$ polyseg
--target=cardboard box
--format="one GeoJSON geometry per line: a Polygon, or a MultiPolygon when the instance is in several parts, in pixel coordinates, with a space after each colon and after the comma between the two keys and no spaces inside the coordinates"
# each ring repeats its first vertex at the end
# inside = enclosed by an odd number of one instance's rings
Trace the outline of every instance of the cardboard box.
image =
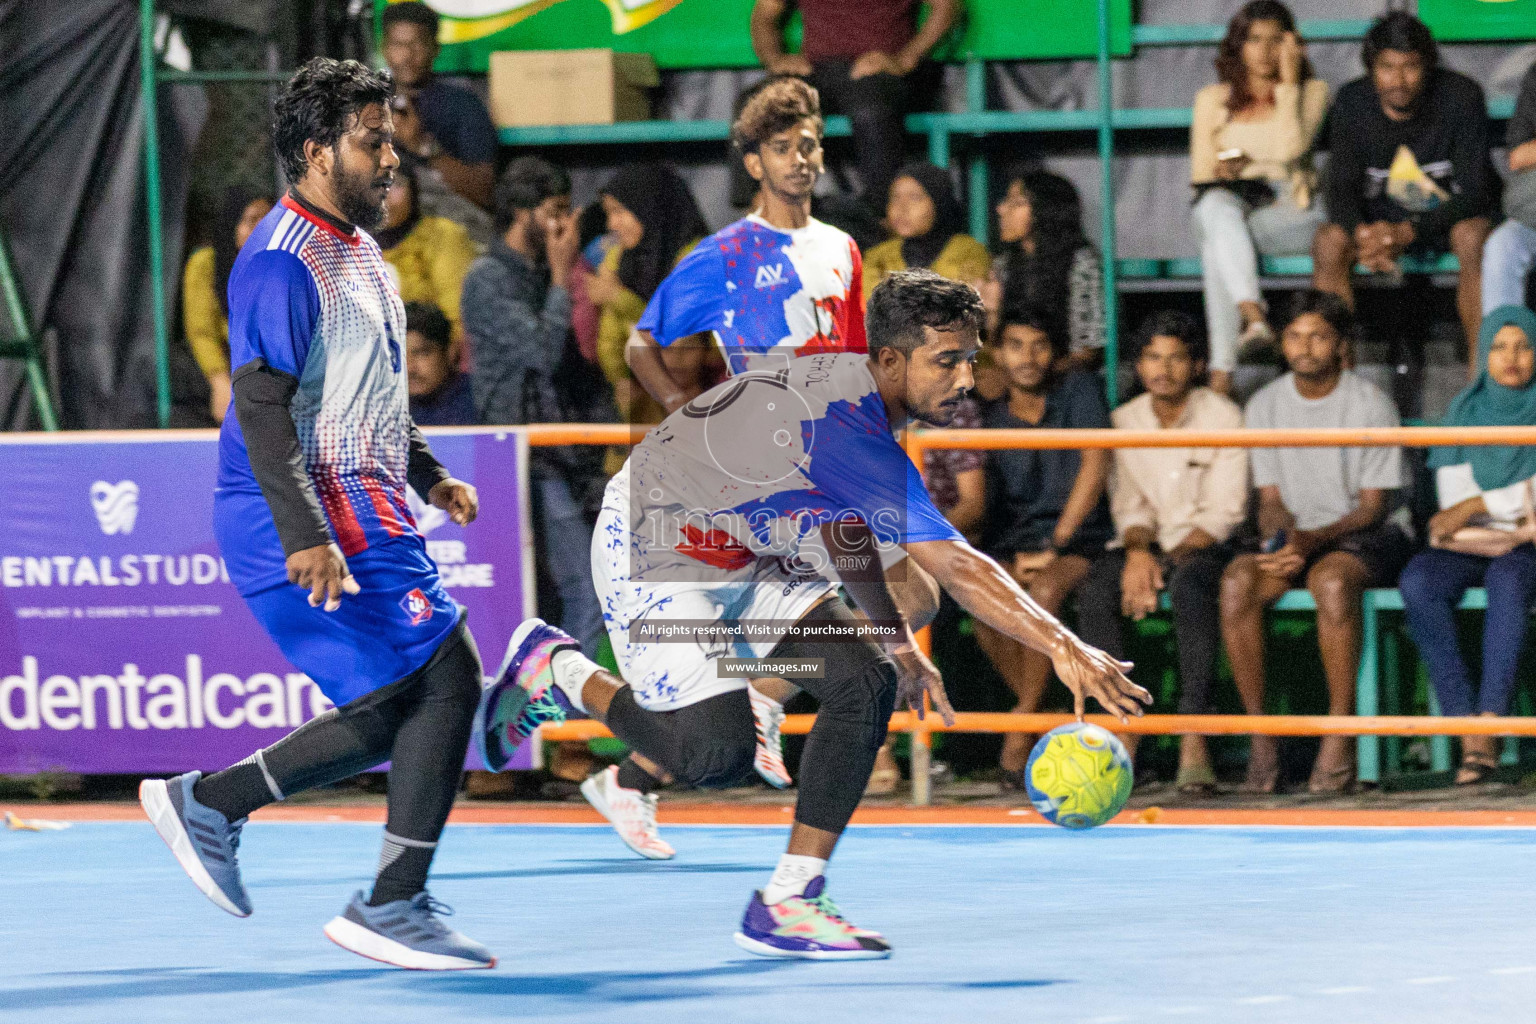
{"type": "Polygon", "coordinates": [[[659,78],[652,56],[642,53],[617,53],[606,48],[551,51],[504,51],[490,54],[489,87],[491,114],[499,127],[606,123],[649,119],[650,105],[646,90],[659,85],[659,78]]]}

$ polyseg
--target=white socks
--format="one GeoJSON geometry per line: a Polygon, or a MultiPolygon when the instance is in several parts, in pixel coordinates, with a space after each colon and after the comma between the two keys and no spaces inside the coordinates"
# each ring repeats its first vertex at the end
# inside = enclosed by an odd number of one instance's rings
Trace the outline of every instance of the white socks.
{"type": "Polygon", "coordinates": [[[785,853],[781,858],[768,884],[762,891],[763,902],[767,905],[774,905],[792,896],[802,895],[809,882],[824,873],[828,861],[820,858],[785,853]]]}
{"type": "Polygon", "coordinates": [[[555,652],[550,663],[551,671],[556,684],[572,705],[584,713],[589,713],[581,699],[581,693],[584,683],[595,673],[601,671],[600,667],[577,650],[567,649],[555,652]]]}

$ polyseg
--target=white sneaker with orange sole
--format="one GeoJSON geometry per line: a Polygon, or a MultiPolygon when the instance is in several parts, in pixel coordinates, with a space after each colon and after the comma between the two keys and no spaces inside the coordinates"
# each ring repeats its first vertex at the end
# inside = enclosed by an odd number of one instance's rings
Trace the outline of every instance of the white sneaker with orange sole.
{"type": "Polygon", "coordinates": [[[748,693],[755,724],[757,741],[754,757],[754,767],[761,778],[775,788],[784,789],[793,783],[783,760],[781,731],[785,716],[783,706],[748,686],[748,693]]]}
{"type": "Polygon", "coordinates": [[[656,820],[657,796],[621,786],[617,779],[618,767],[612,766],[586,779],[579,789],[585,799],[612,824],[623,842],[638,855],[651,860],[672,859],[676,851],[658,836],[656,820]]]}

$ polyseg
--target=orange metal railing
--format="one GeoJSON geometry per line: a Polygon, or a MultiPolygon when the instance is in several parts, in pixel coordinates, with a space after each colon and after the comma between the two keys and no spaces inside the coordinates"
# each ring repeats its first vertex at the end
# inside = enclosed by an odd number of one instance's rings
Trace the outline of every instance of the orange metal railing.
{"type": "MultiPolygon", "coordinates": [[[[1400,427],[1351,429],[1249,429],[1218,431],[1130,431],[1111,429],[985,429],[907,430],[902,446],[919,466],[926,449],[1000,450],[1018,448],[1085,449],[1188,447],[1321,447],[1479,445],[1536,445],[1536,427],[1400,427]]],[[[1170,734],[1312,736],[1328,735],[1423,736],[1461,735],[1536,736],[1536,718],[1361,716],[1301,716],[1167,715],[1151,714],[1126,724],[1105,715],[1090,715],[1086,719],[1123,734],[1170,734]]],[[[935,713],[921,719],[909,712],[897,712],[891,720],[891,731],[911,734],[914,803],[928,804],[931,737],[935,732],[1041,732],[1073,720],[1071,716],[1056,714],[959,713],[955,725],[946,727],[935,713]]],[[[530,445],[600,444],[636,444],[649,428],[622,424],[546,424],[525,427],[530,445]]],[[[544,727],[541,735],[550,740],[595,738],[612,735],[597,722],[581,721],[544,727]]],[[[783,731],[793,735],[808,732],[815,716],[794,714],[786,720],[783,731]]],[[[920,631],[917,639],[925,651],[931,649],[928,628],[920,631]]]]}

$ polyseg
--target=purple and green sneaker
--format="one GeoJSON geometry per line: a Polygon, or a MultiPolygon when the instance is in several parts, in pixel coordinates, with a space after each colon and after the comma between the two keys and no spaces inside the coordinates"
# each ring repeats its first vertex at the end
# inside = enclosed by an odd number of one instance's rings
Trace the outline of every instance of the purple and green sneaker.
{"type": "Polygon", "coordinates": [[[790,897],[772,906],[763,903],[761,891],[755,892],[744,915],[741,928],[734,937],[737,946],[754,954],[767,957],[824,960],[882,959],[891,956],[891,946],[879,933],[855,927],[845,919],[825,891],[825,876],[818,876],[810,881],[802,895],[790,897]]]}
{"type": "Polygon", "coordinates": [[[568,634],[538,618],[529,618],[513,634],[495,682],[484,690],[474,719],[473,736],[475,747],[489,771],[500,771],[508,764],[517,748],[547,722],[558,723],[569,717],[584,717],[555,684],[551,663],[554,654],[565,649],[580,651],[579,645],[568,634]]]}

